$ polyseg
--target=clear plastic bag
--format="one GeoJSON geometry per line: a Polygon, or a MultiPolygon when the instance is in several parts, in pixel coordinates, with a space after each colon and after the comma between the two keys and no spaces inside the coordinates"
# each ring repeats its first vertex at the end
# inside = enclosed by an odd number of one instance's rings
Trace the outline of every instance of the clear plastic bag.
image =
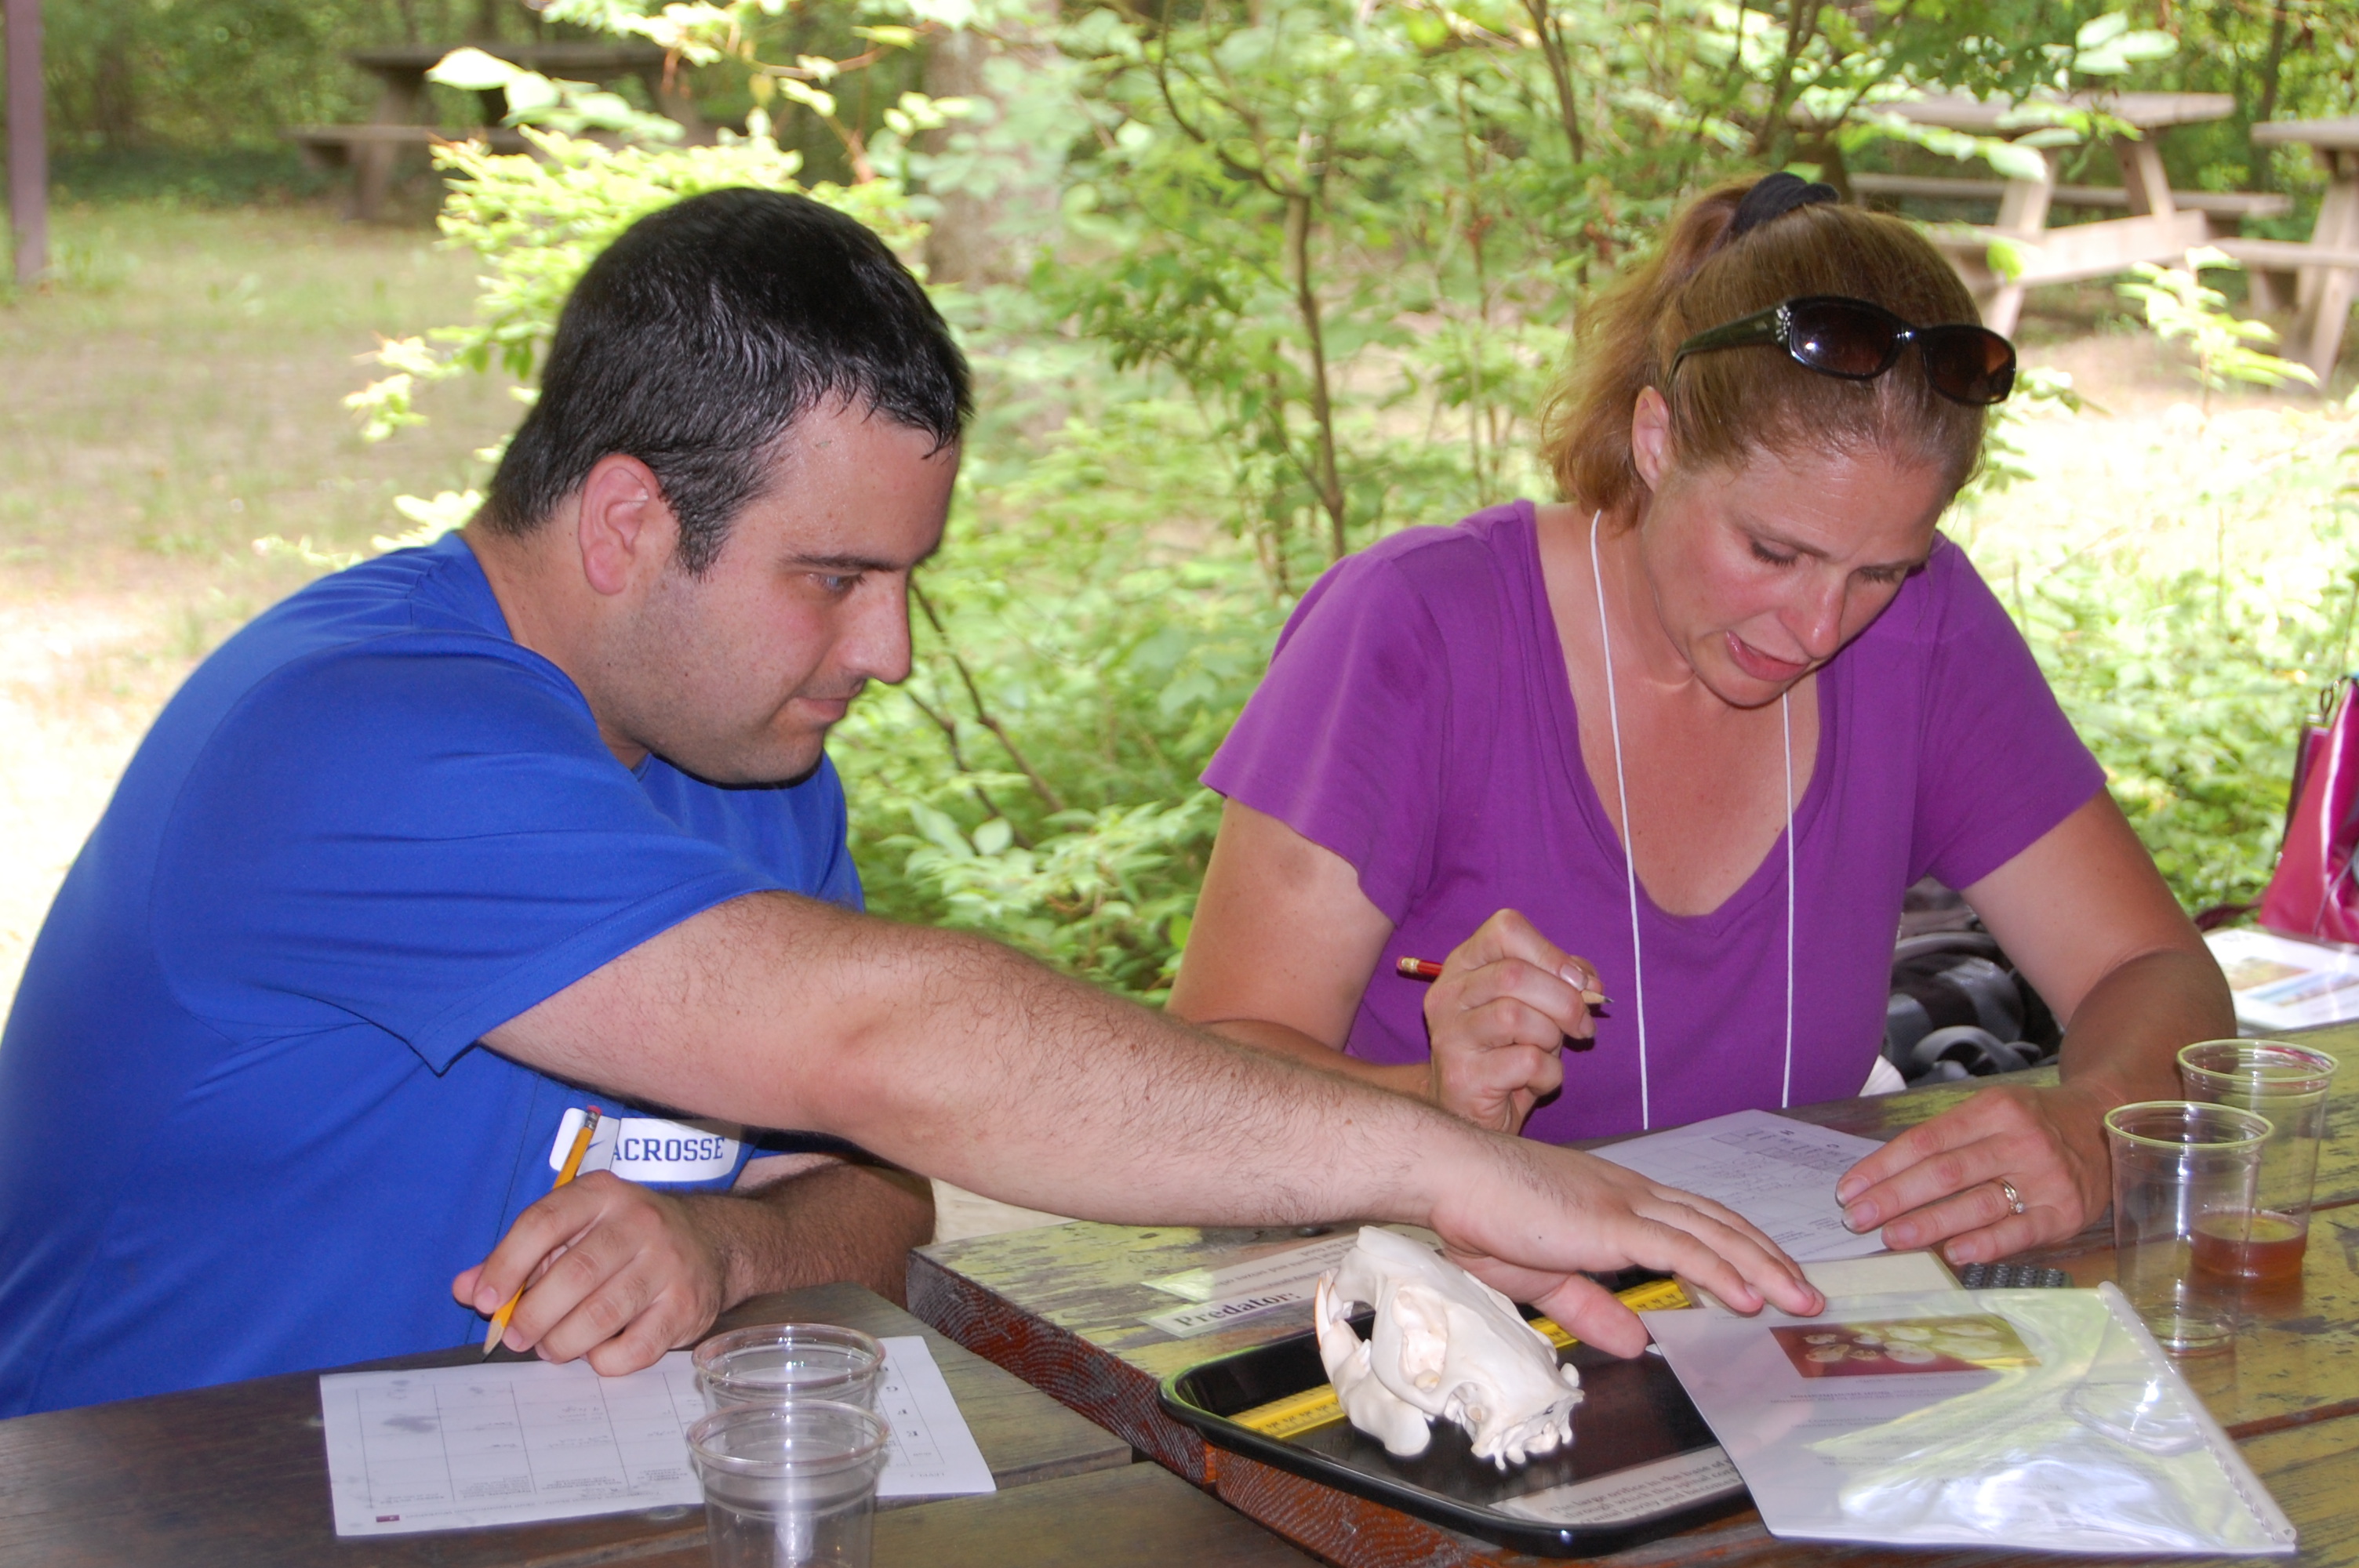
{"type": "Polygon", "coordinates": [[[1819,1319],[1736,1319],[1698,1312],[1647,1314],[1650,1330],[1745,1480],[1773,1534],[1899,1545],[1950,1544],[2096,1552],[2282,1554],[2295,1551],[2295,1530],[2113,1286],[2093,1291],[2038,1290],[1864,1297],[1834,1302],[1819,1319]]]}

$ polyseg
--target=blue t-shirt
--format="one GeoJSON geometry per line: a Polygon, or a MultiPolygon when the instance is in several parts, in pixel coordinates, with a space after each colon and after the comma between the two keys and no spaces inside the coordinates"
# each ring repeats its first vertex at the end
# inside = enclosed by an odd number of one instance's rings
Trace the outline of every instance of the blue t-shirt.
{"type": "MultiPolygon", "coordinates": [[[[553,1182],[549,1157],[570,1109],[605,1100],[476,1046],[480,1036],[676,923],[739,894],[779,889],[859,906],[840,782],[829,763],[792,786],[723,789],[651,759],[627,771],[604,746],[583,696],[556,665],[516,643],[470,548],[454,535],[325,578],[260,617],[206,660],[162,712],[65,881],[34,948],[0,1044],[0,1417],[451,1346],[479,1337],[483,1324],[448,1289],[553,1182]]],[[[725,1185],[745,1158],[743,1147],[644,1138],[626,1151],[688,1156],[704,1184],[725,1185]]]]}

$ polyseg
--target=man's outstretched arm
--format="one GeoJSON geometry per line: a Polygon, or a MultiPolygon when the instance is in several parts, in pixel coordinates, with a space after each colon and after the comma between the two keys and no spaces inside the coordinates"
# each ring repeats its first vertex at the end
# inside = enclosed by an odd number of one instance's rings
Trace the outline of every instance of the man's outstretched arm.
{"type": "Polygon", "coordinates": [[[473,1305],[484,1272],[531,1280],[501,1342],[515,1350],[534,1349],[556,1362],[587,1356],[594,1368],[611,1374],[635,1369],[701,1336],[718,1314],[756,1295],[839,1280],[862,1283],[899,1305],[905,1298],[908,1250],[930,1239],[934,1220],[930,1184],[899,1170],[822,1155],[785,1155],[754,1161],[731,1192],[670,1195],[599,1172],[551,1192],[522,1213],[485,1262],[461,1272],[451,1286],[458,1300],[473,1305]]]}
{"type": "MultiPolygon", "coordinates": [[[[778,892],[723,903],[650,940],[486,1036],[492,1047],[544,1071],[640,1100],[756,1125],[803,1127],[837,1135],[908,1167],[1021,1206],[1116,1222],[1297,1224],[1358,1217],[1427,1224],[1474,1271],[1604,1348],[1633,1355],[1645,1342],[1636,1318],[1575,1271],[1640,1265],[1684,1274],[1741,1310],[1767,1298],[1792,1312],[1816,1311],[1819,1298],[1768,1239],[1732,1212],[1576,1152],[1484,1132],[1421,1103],[1229,1043],[1055,973],[998,945],[963,934],[895,925],[778,892]]],[[[497,1303],[522,1278],[486,1270],[474,1304],[497,1303]]]]}

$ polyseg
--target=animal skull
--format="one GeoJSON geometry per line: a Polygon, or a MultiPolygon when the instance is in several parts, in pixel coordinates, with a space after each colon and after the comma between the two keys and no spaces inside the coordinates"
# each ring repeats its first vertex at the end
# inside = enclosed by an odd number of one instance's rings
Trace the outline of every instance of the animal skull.
{"type": "Polygon", "coordinates": [[[1505,1468],[1571,1442],[1571,1411],[1582,1398],[1576,1368],[1559,1365],[1551,1344],[1522,1319],[1507,1298],[1419,1244],[1384,1229],[1365,1227],[1338,1268],[1321,1276],[1316,1292],[1315,1319],[1321,1358],[1347,1419],[1398,1457],[1422,1454],[1430,1442],[1430,1419],[1445,1416],[1470,1433],[1474,1455],[1505,1468]],[[1346,1320],[1353,1306],[1364,1302],[1376,1307],[1373,1336],[1363,1342],[1346,1320]]]}

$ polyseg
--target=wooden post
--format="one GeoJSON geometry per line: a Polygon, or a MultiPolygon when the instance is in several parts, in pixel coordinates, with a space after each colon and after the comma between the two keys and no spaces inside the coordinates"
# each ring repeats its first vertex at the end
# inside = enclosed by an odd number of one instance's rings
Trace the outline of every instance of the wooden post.
{"type": "Polygon", "coordinates": [[[37,282],[48,270],[46,126],[42,59],[40,0],[5,0],[7,163],[15,276],[20,287],[37,282]]]}

